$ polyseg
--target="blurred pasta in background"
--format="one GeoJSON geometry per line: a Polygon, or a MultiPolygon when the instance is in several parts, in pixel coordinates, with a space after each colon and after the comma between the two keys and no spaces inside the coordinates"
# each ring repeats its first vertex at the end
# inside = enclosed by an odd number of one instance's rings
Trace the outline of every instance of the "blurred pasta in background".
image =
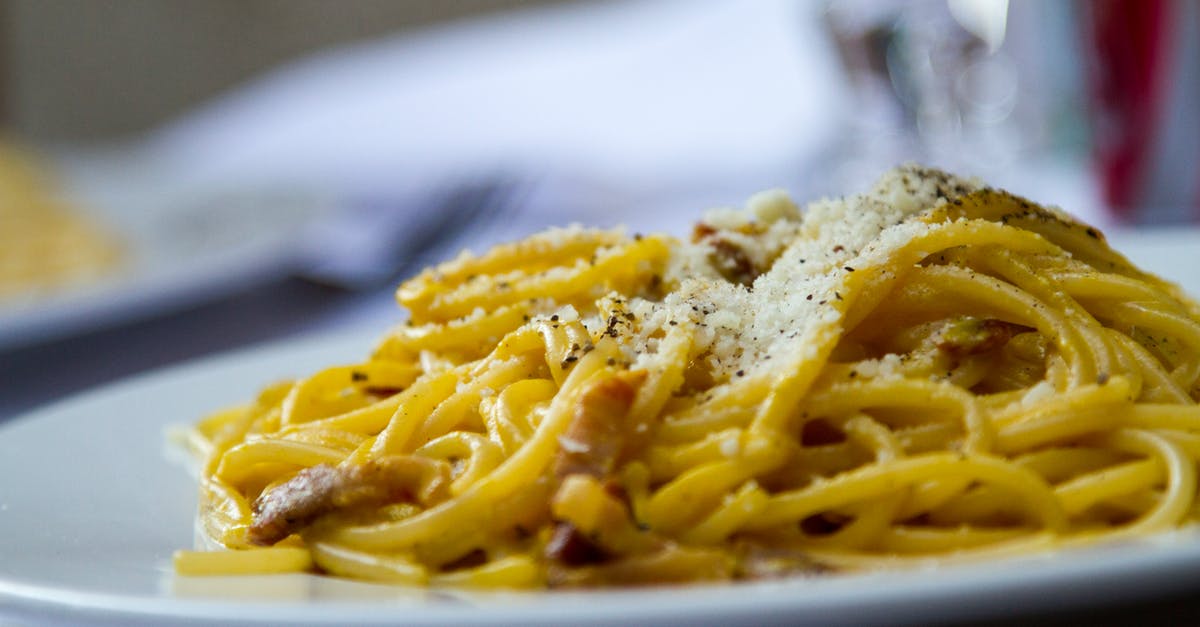
{"type": "Polygon", "coordinates": [[[119,267],[122,257],[122,246],[115,236],[94,220],[60,198],[51,175],[29,154],[11,143],[0,144],[0,307],[25,302],[67,287],[83,284],[112,273],[119,267]]]}

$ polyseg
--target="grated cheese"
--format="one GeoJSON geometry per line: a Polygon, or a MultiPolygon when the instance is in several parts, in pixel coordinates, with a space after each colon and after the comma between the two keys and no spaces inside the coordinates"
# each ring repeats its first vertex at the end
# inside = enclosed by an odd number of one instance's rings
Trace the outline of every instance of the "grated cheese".
{"type": "MultiPolygon", "coordinates": [[[[634,298],[625,304],[637,317],[640,329],[628,329],[641,336],[626,344],[631,360],[648,365],[649,337],[667,327],[669,321],[696,325],[693,355],[711,364],[718,381],[782,366],[769,361],[773,354],[796,360],[815,359],[820,338],[837,329],[849,304],[843,297],[845,280],[850,271],[883,266],[890,254],[929,226],[905,218],[979,188],[979,184],[938,171],[907,165],[885,174],[870,192],[841,199],[825,199],[812,203],[801,213],[782,192],[774,191],[753,196],[742,211],[723,209],[707,213],[702,224],[711,232],[699,241],[677,245],[663,281],[676,287],[660,302],[634,298]],[[745,251],[747,258],[765,267],[750,285],[743,285],[724,278],[715,262],[712,241],[718,238],[745,251]]],[[[896,364],[884,358],[878,364],[879,375],[893,372],[896,364]]]]}

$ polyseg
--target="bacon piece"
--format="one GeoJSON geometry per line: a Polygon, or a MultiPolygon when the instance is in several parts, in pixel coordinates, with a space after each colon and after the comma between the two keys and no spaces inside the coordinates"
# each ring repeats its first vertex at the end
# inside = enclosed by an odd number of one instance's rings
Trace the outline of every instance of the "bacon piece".
{"type": "Polygon", "coordinates": [[[564,434],[559,437],[560,451],[553,470],[559,479],[574,474],[584,474],[602,478],[611,474],[623,447],[628,426],[627,417],[636,396],[637,388],[645,376],[644,372],[624,372],[618,375],[596,382],[583,392],[575,409],[575,413],[564,434]]]}
{"type": "Polygon", "coordinates": [[[252,505],[253,520],[248,532],[248,540],[255,545],[271,545],[308,526],[322,515],[338,509],[365,506],[376,506],[398,502],[419,502],[425,505],[438,497],[449,479],[445,465],[430,459],[412,456],[395,456],[358,464],[339,466],[322,464],[302,470],[295,477],[261,494],[252,505]]]}
{"type": "Polygon", "coordinates": [[[715,238],[710,242],[712,249],[709,258],[722,276],[731,282],[747,286],[751,285],[762,272],[753,262],[748,255],[742,248],[728,240],[715,238]]]}
{"type": "Polygon", "coordinates": [[[999,320],[964,317],[949,323],[942,329],[936,348],[953,356],[959,357],[983,353],[1002,347],[1016,334],[1029,329],[1027,327],[999,320]]]}
{"type": "Polygon", "coordinates": [[[554,527],[554,531],[545,548],[545,553],[547,557],[568,566],[578,566],[603,562],[611,556],[601,547],[582,534],[574,525],[564,522],[560,522],[554,527]]]}
{"type": "MultiPolygon", "coordinates": [[[[746,251],[736,244],[721,236],[720,231],[707,223],[699,222],[694,227],[691,239],[693,243],[707,243],[711,248],[708,257],[710,261],[722,276],[731,282],[749,286],[764,270],[755,265],[746,251]]],[[[749,234],[748,228],[742,228],[737,230],[749,234]]]]}

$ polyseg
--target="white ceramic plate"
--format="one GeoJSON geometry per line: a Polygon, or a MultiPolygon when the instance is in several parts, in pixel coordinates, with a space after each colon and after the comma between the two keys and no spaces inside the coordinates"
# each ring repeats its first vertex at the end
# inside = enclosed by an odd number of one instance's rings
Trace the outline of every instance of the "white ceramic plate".
{"type": "MultiPolygon", "coordinates": [[[[193,545],[195,482],[165,442],[164,429],[191,421],[211,410],[248,398],[265,382],[360,358],[381,330],[373,330],[274,345],[176,367],[70,399],[0,426],[0,624],[6,613],[38,622],[164,623],[198,621],[241,623],[464,623],[578,624],[626,622],[737,624],[857,622],[884,619],[907,622],[1004,616],[1011,612],[1079,606],[1161,594],[1191,586],[1200,567],[1200,533],[1180,532],[1140,542],[997,563],[742,585],[580,593],[455,594],[344,582],[309,576],[230,578],[178,578],[170,570],[171,552],[193,545]]],[[[1173,249],[1157,238],[1131,256],[1178,279],[1196,265],[1200,250],[1186,237],[1173,249]]]]}
{"type": "Polygon", "coordinates": [[[1200,227],[1183,225],[1176,227],[1158,227],[1140,230],[1128,229],[1112,229],[1107,232],[1110,245],[1116,250],[1121,252],[1142,269],[1178,283],[1184,290],[1195,298],[1200,298],[1200,231],[1200,227]]]}

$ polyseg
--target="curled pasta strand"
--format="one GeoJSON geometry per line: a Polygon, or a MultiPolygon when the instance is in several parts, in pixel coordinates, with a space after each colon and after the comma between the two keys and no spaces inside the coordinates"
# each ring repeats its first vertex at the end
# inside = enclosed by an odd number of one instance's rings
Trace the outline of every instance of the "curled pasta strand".
{"type": "Polygon", "coordinates": [[[1053,493],[1041,478],[1031,472],[987,456],[964,457],[943,453],[918,456],[870,466],[843,474],[814,486],[773,496],[766,510],[749,524],[751,528],[764,528],[800,520],[810,515],[867,498],[874,498],[900,488],[944,474],[961,474],[979,481],[991,483],[1025,496],[1028,514],[1049,530],[1061,533],[1067,529],[1067,517],[1053,493]]]}
{"type": "Polygon", "coordinates": [[[361,549],[400,550],[441,534],[457,520],[469,520],[485,514],[487,507],[511,494],[540,474],[541,469],[550,463],[557,444],[557,438],[566,427],[574,404],[591,378],[606,376],[605,361],[616,352],[612,342],[600,342],[596,348],[575,365],[534,436],[519,450],[484,478],[473,484],[455,500],[445,502],[408,519],[392,523],[335,529],[330,533],[330,540],[361,549]]]}

